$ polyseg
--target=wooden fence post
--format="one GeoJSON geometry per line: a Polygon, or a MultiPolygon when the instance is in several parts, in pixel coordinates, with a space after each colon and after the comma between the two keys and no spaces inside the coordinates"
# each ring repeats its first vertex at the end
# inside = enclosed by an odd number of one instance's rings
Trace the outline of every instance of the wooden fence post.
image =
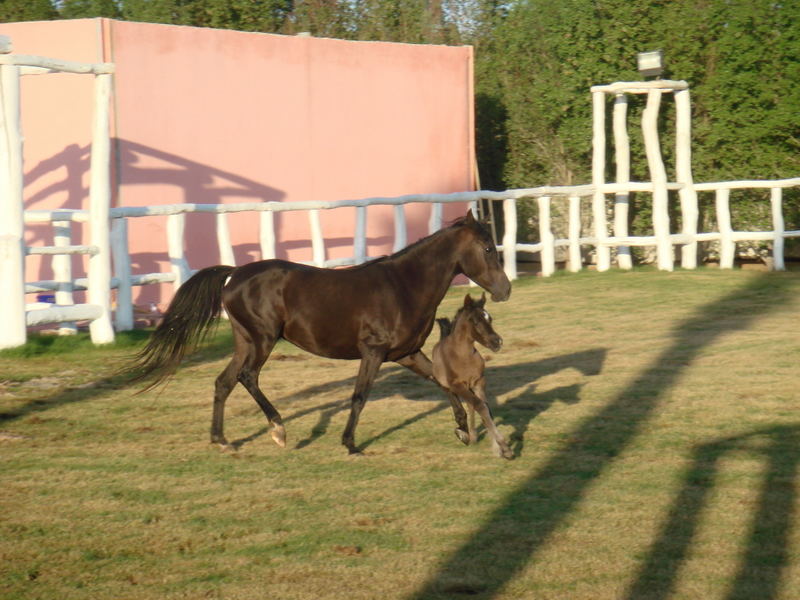
{"type": "Polygon", "coordinates": [[[727,188],[716,189],[716,205],[717,221],[720,238],[720,268],[730,269],[734,267],[735,249],[735,242],[733,241],[730,210],[729,205],[729,194],[730,190],[727,188]]]}
{"type": "Polygon", "coordinates": [[[115,278],[117,282],[117,296],[115,317],[115,327],[117,331],[129,331],[134,329],[134,312],[132,296],[132,277],[128,238],[128,222],[126,218],[114,218],[112,222],[111,235],[111,244],[115,278]]]}
{"type": "Polygon", "coordinates": [[[592,94],[593,104],[593,134],[592,143],[593,147],[592,182],[595,188],[592,205],[596,243],[596,267],[598,271],[607,271],[610,267],[610,249],[607,243],[608,237],[606,211],[606,202],[604,190],[605,182],[605,170],[606,164],[605,155],[606,149],[605,116],[606,103],[605,92],[595,90],[592,94]]]}
{"type": "Polygon", "coordinates": [[[353,243],[354,247],[354,260],[355,264],[362,264],[366,259],[367,251],[366,237],[367,223],[367,210],[366,206],[358,206],[356,209],[356,218],[353,243]]]}
{"type": "Polygon", "coordinates": [[[698,207],[697,194],[694,188],[691,165],[691,110],[689,89],[675,90],[674,95],[676,107],[676,179],[682,186],[679,192],[682,220],[682,234],[690,240],[681,246],[681,267],[693,270],[697,265],[698,244],[696,239],[699,213],[698,207]]]}
{"type": "MultiPolygon", "coordinates": [[[[60,306],[74,305],[73,291],[72,256],[67,254],[55,254],[52,258],[52,264],[56,286],[56,290],[54,295],[55,303],[60,306]]],[[[59,247],[69,246],[72,242],[71,227],[71,221],[53,221],[54,246],[59,247]]],[[[77,327],[75,322],[64,322],[59,325],[59,335],[72,335],[77,334],[77,327]]]]}
{"type": "MultiPolygon", "coordinates": [[[[616,183],[630,183],[630,147],[627,129],[627,119],[628,99],[625,93],[616,93],[613,114],[613,126],[616,167],[616,183]]],[[[625,191],[615,193],[614,214],[614,237],[628,237],[629,201],[629,192],[625,191]]],[[[617,263],[620,268],[627,269],[632,269],[631,250],[629,246],[617,246],[617,263]]]]}
{"type": "Polygon", "coordinates": [[[274,259],[276,256],[276,243],[274,225],[274,212],[271,210],[265,210],[260,212],[259,239],[261,255],[262,260],[274,259]]]}
{"type": "Polygon", "coordinates": [[[555,255],[554,236],[551,229],[551,218],[550,214],[551,200],[549,196],[542,196],[538,198],[539,216],[539,227],[541,247],[540,258],[541,260],[542,276],[549,276],[553,274],[555,270],[555,255]]]}
{"type": "Polygon", "coordinates": [[[772,254],[773,262],[772,266],[774,271],[785,271],[784,250],[784,240],[785,226],[782,208],[782,189],[778,187],[772,187],[770,196],[773,231],[773,250],[772,254]]]}
{"type": "Polygon", "coordinates": [[[517,277],[516,252],[517,223],[516,200],[512,198],[503,200],[504,226],[503,245],[503,262],[504,270],[509,280],[515,280],[517,277]]]}
{"type": "Polygon", "coordinates": [[[220,259],[220,264],[225,265],[236,266],[235,256],[233,250],[230,233],[228,215],[225,213],[216,213],[216,229],[218,244],[220,259]]]}
{"type": "Polygon", "coordinates": [[[0,70],[0,284],[3,291],[3,309],[0,313],[0,348],[19,346],[26,342],[27,336],[25,298],[25,285],[24,244],[22,140],[20,115],[19,76],[20,70],[17,66],[1,65],[0,70]]]}
{"type": "Polygon", "coordinates": [[[642,116],[642,128],[648,165],[653,186],[653,224],[656,243],[658,268],[662,270],[673,271],[673,265],[672,246],[670,236],[670,224],[668,206],[667,177],[659,146],[658,125],[658,114],[663,90],[657,89],[651,89],[647,96],[647,103],[642,116]]]}
{"type": "Polygon", "coordinates": [[[90,162],[91,178],[89,201],[90,205],[90,243],[97,248],[98,252],[90,255],[88,275],[89,283],[87,296],[89,304],[101,307],[101,315],[90,322],[89,328],[92,341],[96,344],[111,343],[114,339],[114,331],[111,320],[111,280],[110,235],[110,155],[109,118],[112,77],[110,73],[95,75],[95,100],[92,145],[90,162]]]}
{"type": "Polygon", "coordinates": [[[581,205],[581,198],[578,196],[569,196],[568,221],[568,249],[569,259],[568,263],[570,272],[579,272],[582,268],[582,259],[580,247],[581,219],[580,211],[581,205]]]}
{"type": "Polygon", "coordinates": [[[401,203],[394,206],[394,239],[393,252],[397,252],[402,249],[407,245],[407,228],[404,207],[401,203]]]}

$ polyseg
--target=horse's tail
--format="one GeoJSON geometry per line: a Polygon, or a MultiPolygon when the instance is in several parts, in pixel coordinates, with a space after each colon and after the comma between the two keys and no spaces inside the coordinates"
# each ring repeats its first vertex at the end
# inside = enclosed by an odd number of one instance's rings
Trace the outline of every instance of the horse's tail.
{"type": "Polygon", "coordinates": [[[139,381],[153,377],[153,379],[141,392],[151,389],[173,375],[187,352],[195,349],[205,338],[222,309],[222,290],[227,279],[236,267],[220,265],[201,269],[191,277],[178,289],[160,323],[151,336],[146,346],[135,356],[131,371],[137,371],[133,381],[139,381]]]}
{"type": "Polygon", "coordinates": [[[440,340],[448,336],[452,331],[452,321],[448,318],[440,318],[436,320],[440,328],[440,340]]]}

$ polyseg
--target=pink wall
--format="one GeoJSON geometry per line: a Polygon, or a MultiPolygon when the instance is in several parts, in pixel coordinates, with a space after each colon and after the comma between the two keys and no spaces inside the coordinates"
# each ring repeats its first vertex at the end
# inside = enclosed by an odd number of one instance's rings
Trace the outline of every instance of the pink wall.
{"type": "MultiPolygon", "coordinates": [[[[472,48],[344,41],[90,19],[0,25],[0,33],[11,36],[15,52],[82,61],[108,61],[116,63],[114,110],[116,205],[132,206],[187,202],[214,203],[352,199],[362,197],[473,190],[472,48]]],[[[90,133],[91,76],[50,75],[25,78],[23,86],[23,126],[26,138],[26,208],[85,207],[90,133]]],[[[134,272],[167,271],[165,218],[132,219],[130,237],[134,272]]],[[[189,215],[187,222],[187,248],[192,268],[219,263],[212,215],[189,215]]],[[[306,213],[278,214],[278,256],[296,260],[312,259],[306,213]]],[[[352,255],[353,209],[342,209],[321,214],[328,259],[352,255]]],[[[257,218],[237,214],[229,221],[238,264],[259,259],[257,218]]],[[[391,252],[393,240],[392,207],[378,207],[368,211],[368,252],[372,256],[391,252]]],[[[430,206],[408,206],[409,242],[425,234],[430,206]]],[[[169,300],[170,286],[135,289],[135,302],[169,300]]],[[[30,259],[28,280],[50,277],[47,266],[30,259]]],[[[464,214],[464,205],[445,205],[445,220],[464,214]]],[[[31,236],[47,237],[42,227],[31,236]]]]}

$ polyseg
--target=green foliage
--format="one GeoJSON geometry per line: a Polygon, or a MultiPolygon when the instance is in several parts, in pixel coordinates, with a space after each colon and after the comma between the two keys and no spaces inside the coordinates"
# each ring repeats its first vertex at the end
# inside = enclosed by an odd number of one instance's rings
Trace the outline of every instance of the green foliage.
{"type": "Polygon", "coordinates": [[[0,0],[0,22],[11,22],[45,20],[51,20],[58,17],[58,13],[50,0],[0,0]]]}
{"type": "Polygon", "coordinates": [[[60,16],[67,19],[101,17],[116,18],[120,16],[120,10],[116,0],[61,0],[59,12],[60,16]]]}
{"type": "MultiPolygon", "coordinates": [[[[664,52],[667,78],[689,81],[693,105],[693,172],[695,181],[782,178],[800,175],[800,62],[800,3],[765,0],[564,0],[557,2],[533,0],[218,0],[0,0],[0,19],[17,20],[106,16],[133,20],[254,31],[414,43],[469,44],[475,47],[476,141],[481,187],[492,189],[590,182],[592,157],[591,85],[640,79],[634,60],[637,52],[661,48],[664,52]]],[[[648,180],[649,175],[638,125],[643,107],[642,97],[629,98],[629,130],[631,134],[631,179],[648,180]]],[[[665,95],[660,118],[662,151],[670,177],[674,177],[674,109],[671,96],[665,95]]],[[[642,232],[650,229],[650,197],[632,197],[632,231],[642,232]]],[[[738,201],[744,228],[756,226],[764,200],[753,194],[738,201]]],[[[800,214],[787,203],[787,228],[800,228],[800,214]]],[[[613,178],[613,152],[609,143],[607,179],[613,178]]],[[[713,206],[702,206],[704,215],[712,214],[713,206]]]]}

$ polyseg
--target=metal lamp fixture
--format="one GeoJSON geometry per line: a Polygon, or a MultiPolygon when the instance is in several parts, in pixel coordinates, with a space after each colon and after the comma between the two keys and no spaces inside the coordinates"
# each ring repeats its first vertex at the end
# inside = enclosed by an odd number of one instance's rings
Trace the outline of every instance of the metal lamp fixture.
{"type": "Polygon", "coordinates": [[[645,77],[659,77],[663,71],[663,53],[660,49],[655,51],[641,52],[637,54],[637,68],[641,75],[645,77]]]}

